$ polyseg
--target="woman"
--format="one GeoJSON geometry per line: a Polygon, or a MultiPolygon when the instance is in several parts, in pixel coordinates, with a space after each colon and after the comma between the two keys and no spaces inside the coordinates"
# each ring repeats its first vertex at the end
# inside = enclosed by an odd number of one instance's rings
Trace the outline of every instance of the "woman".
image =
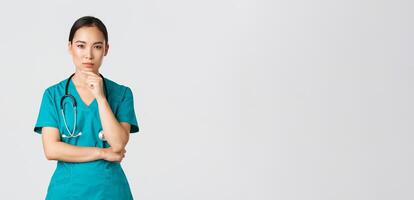
{"type": "Polygon", "coordinates": [[[129,133],[134,133],[139,131],[133,103],[133,96],[130,88],[116,83],[102,76],[99,72],[103,57],[107,55],[109,47],[108,42],[108,34],[105,26],[98,18],[86,16],[77,20],[71,28],[69,37],[68,48],[76,68],[75,73],[68,78],[47,88],[44,92],[43,97],[34,131],[42,135],[42,139],[45,156],[49,160],[57,160],[57,166],[49,185],[46,199],[112,199],[128,200],[133,199],[127,179],[120,164],[125,154],[125,148],[129,139],[129,133]]]}

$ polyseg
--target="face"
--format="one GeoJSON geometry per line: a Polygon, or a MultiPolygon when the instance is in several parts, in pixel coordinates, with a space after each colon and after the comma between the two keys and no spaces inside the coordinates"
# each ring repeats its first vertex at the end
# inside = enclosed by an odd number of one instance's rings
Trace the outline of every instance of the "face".
{"type": "Polygon", "coordinates": [[[98,28],[93,26],[94,27],[83,27],[78,29],[75,33],[72,42],[73,43],[69,42],[68,49],[71,55],[77,71],[83,70],[98,73],[100,67],[102,63],[103,57],[108,53],[109,46],[106,42],[103,34],[98,28]]]}

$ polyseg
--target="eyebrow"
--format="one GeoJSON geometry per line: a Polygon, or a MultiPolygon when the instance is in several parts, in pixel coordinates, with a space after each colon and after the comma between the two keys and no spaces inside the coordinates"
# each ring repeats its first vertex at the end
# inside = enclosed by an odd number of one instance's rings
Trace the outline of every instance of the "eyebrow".
{"type": "MultiPolygon", "coordinates": [[[[82,43],[87,44],[85,43],[87,42],[78,40],[73,43],[82,43]]],[[[98,44],[103,44],[103,42],[97,42],[93,43],[93,45],[98,44]]]]}

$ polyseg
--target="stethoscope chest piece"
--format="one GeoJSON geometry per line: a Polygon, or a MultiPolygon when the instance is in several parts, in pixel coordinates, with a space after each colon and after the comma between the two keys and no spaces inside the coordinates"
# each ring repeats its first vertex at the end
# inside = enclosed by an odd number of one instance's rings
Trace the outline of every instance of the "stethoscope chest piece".
{"type": "Polygon", "coordinates": [[[98,135],[99,139],[103,141],[106,141],[106,139],[105,139],[102,131],[100,131],[98,135]]]}

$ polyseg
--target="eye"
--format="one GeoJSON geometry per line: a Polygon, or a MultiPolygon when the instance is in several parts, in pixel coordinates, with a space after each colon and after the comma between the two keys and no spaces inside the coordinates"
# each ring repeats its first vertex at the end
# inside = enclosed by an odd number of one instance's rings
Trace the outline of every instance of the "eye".
{"type": "Polygon", "coordinates": [[[95,48],[100,49],[102,49],[102,46],[95,46],[95,48]]]}
{"type": "Polygon", "coordinates": [[[83,48],[85,46],[81,44],[78,44],[77,47],[79,48],[83,48]]]}

